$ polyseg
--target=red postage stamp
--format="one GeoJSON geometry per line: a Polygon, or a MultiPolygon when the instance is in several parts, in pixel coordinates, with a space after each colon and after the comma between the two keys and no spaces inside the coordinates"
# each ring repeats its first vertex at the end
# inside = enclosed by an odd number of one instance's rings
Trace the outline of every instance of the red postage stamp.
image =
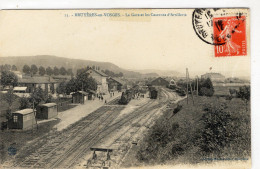
{"type": "Polygon", "coordinates": [[[214,48],[215,57],[236,56],[242,56],[247,55],[246,33],[245,16],[239,16],[241,17],[235,16],[226,16],[228,17],[223,17],[213,18],[213,33],[215,38],[214,39],[215,43],[214,48]]]}

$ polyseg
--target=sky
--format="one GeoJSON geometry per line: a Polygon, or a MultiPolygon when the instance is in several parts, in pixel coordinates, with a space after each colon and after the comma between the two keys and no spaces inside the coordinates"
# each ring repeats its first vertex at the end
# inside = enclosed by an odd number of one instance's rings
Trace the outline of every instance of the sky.
{"type": "Polygon", "coordinates": [[[186,10],[149,10],[119,10],[76,10],[72,11],[64,10],[32,10],[26,11],[22,10],[18,11],[1,11],[0,16],[0,57],[17,56],[52,55],[70,58],[91,60],[95,61],[110,62],[115,64],[122,68],[134,70],[150,69],[169,70],[173,70],[184,73],[186,68],[189,68],[190,74],[193,75],[204,72],[209,72],[211,66],[213,72],[220,72],[229,76],[250,76],[250,51],[248,51],[248,56],[223,57],[219,58],[214,57],[214,46],[203,42],[196,34],[193,28],[192,21],[192,9],[186,10]],[[137,14],[152,13],[157,14],[180,13],[187,16],[179,16],[167,17],[163,16],[141,17],[134,16],[113,18],[109,17],[76,17],[74,13],[88,13],[120,13],[122,17],[125,13],[132,14],[137,14]],[[65,17],[67,13],[71,17],[65,17]]]}

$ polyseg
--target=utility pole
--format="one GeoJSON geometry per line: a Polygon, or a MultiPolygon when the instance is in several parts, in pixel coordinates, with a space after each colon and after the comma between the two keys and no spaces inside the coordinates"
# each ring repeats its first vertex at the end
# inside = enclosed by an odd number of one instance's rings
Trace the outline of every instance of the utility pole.
{"type": "Polygon", "coordinates": [[[189,73],[187,69],[187,72],[188,80],[190,87],[191,91],[191,95],[193,103],[194,106],[193,92],[191,82],[190,84],[189,73]]]}
{"type": "Polygon", "coordinates": [[[197,83],[197,90],[196,93],[198,97],[198,81],[199,77],[197,75],[196,79],[197,83]]]}
{"type": "Polygon", "coordinates": [[[36,124],[37,128],[38,131],[38,125],[36,116],[35,107],[35,102],[33,100],[33,112],[36,124]]]}
{"type": "Polygon", "coordinates": [[[82,83],[82,104],[84,104],[84,100],[83,87],[83,81],[82,83]]]}
{"type": "Polygon", "coordinates": [[[186,86],[187,100],[187,105],[188,103],[188,93],[189,95],[188,90],[188,68],[186,68],[186,86]]]}

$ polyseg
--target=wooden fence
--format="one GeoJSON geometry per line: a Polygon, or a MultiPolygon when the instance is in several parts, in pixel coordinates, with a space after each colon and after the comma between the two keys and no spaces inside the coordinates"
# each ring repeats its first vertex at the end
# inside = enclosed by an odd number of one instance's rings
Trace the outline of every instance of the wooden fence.
{"type": "Polygon", "coordinates": [[[57,106],[58,112],[65,111],[66,110],[74,107],[75,106],[71,105],[72,101],[72,99],[71,99],[64,101],[55,103],[57,104],[57,106]]]}

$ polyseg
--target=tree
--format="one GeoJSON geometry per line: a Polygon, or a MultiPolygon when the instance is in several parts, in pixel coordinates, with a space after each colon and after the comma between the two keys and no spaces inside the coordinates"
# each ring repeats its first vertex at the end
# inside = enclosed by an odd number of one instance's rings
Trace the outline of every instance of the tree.
{"type": "Polygon", "coordinates": [[[97,82],[91,77],[89,75],[86,71],[86,70],[81,73],[77,75],[76,79],[78,90],[82,90],[82,87],[84,91],[88,91],[86,90],[89,89],[96,91],[94,90],[97,90],[97,82]]]}
{"type": "Polygon", "coordinates": [[[68,96],[71,92],[75,92],[82,89],[79,88],[79,85],[76,79],[74,78],[72,78],[67,84],[66,82],[66,86],[65,91],[67,95],[68,93],[68,96]]]}
{"type": "Polygon", "coordinates": [[[34,76],[38,71],[38,67],[34,64],[32,65],[31,66],[31,72],[34,76]]]}
{"type": "Polygon", "coordinates": [[[245,101],[246,107],[246,112],[247,110],[248,103],[250,99],[250,87],[248,86],[242,86],[244,87],[240,87],[238,93],[237,94],[238,98],[240,98],[245,101]]]}
{"type": "Polygon", "coordinates": [[[49,94],[46,99],[45,102],[46,103],[52,103],[53,101],[53,96],[50,94],[49,94]]]}
{"type": "Polygon", "coordinates": [[[17,85],[18,81],[18,77],[12,72],[8,71],[3,71],[1,77],[1,84],[3,87],[8,86],[13,86],[13,87],[17,85]]]}
{"type": "Polygon", "coordinates": [[[214,88],[212,82],[210,78],[206,78],[208,79],[201,79],[199,82],[199,87],[198,85],[199,91],[199,95],[202,96],[209,96],[209,97],[213,96],[214,92],[214,88]]]}
{"type": "Polygon", "coordinates": [[[62,75],[66,75],[67,73],[66,69],[63,67],[61,67],[59,71],[60,74],[62,75]]]}
{"type": "Polygon", "coordinates": [[[25,97],[21,97],[19,100],[20,105],[19,108],[20,110],[28,108],[32,107],[31,106],[31,102],[30,104],[29,98],[25,97]]]}
{"type": "Polygon", "coordinates": [[[53,70],[53,74],[57,76],[58,74],[59,76],[59,69],[55,66],[53,70]]]}
{"type": "Polygon", "coordinates": [[[14,65],[12,65],[12,69],[11,67],[12,71],[17,71],[17,67],[14,65]]]}
{"type": "Polygon", "coordinates": [[[73,72],[72,69],[68,69],[67,71],[67,75],[73,76],[73,72]]]}
{"type": "Polygon", "coordinates": [[[93,64],[92,69],[96,70],[95,69],[95,66],[93,64]]]}
{"type": "Polygon", "coordinates": [[[46,74],[50,76],[53,75],[53,71],[51,67],[47,67],[46,72],[46,74]]]}
{"type": "Polygon", "coordinates": [[[118,77],[123,77],[123,73],[121,72],[119,72],[118,77]]]}
{"type": "Polygon", "coordinates": [[[46,72],[45,68],[42,66],[40,66],[39,69],[39,74],[42,76],[44,76],[46,72]]]}
{"type": "Polygon", "coordinates": [[[65,95],[67,93],[66,90],[67,83],[66,82],[62,82],[57,86],[56,91],[58,94],[62,94],[65,95]]]}
{"type": "Polygon", "coordinates": [[[11,70],[12,66],[8,64],[5,64],[3,67],[4,70],[9,71],[11,70]]]}
{"type": "Polygon", "coordinates": [[[31,69],[28,65],[24,65],[23,70],[24,73],[26,74],[30,74],[31,69]]]}
{"type": "Polygon", "coordinates": [[[16,95],[13,94],[13,90],[11,89],[9,90],[8,91],[8,92],[3,95],[3,100],[7,102],[8,106],[8,110],[6,116],[6,118],[9,120],[10,119],[12,114],[11,111],[11,107],[14,102],[16,99],[17,98],[16,95]]]}
{"type": "Polygon", "coordinates": [[[81,90],[87,91],[88,89],[93,90],[97,90],[97,85],[96,80],[89,76],[89,75],[86,71],[88,70],[86,69],[78,69],[76,78],[72,78],[66,85],[66,93],[69,94],[72,92],[75,92],[81,90]]]}
{"type": "Polygon", "coordinates": [[[30,101],[32,104],[33,102],[35,107],[39,105],[39,104],[44,102],[45,101],[47,97],[46,94],[43,89],[42,89],[40,86],[36,88],[33,92],[32,94],[31,92],[31,97],[30,101]]]}

